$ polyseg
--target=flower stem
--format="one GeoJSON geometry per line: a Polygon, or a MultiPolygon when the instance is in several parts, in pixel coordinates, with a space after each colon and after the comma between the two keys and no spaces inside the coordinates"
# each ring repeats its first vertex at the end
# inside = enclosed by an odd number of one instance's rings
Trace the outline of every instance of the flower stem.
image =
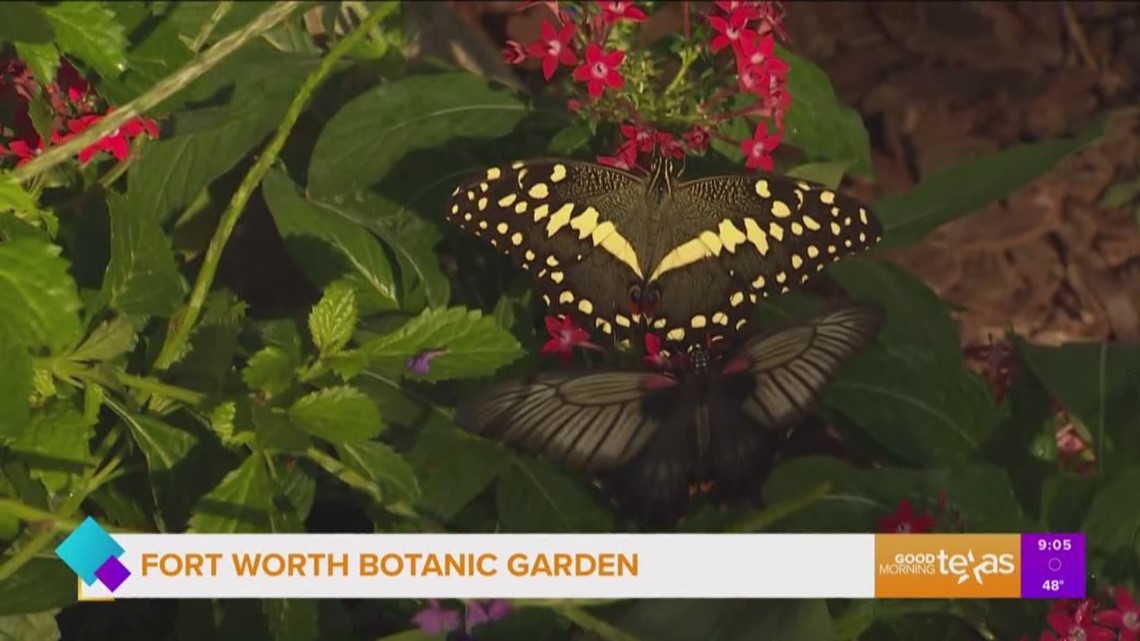
{"type": "Polygon", "coordinates": [[[122,126],[162,103],[211,69],[248,42],[258,37],[288,17],[302,2],[293,1],[276,4],[252,21],[243,29],[220,41],[178,71],[160,81],[149,90],[111,113],[65,143],[48,149],[28,163],[12,172],[12,178],[21,184],[63,162],[122,126]]]}
{"type": "Polygon", "coordinates": [[[198,52],[217,25],[232,9],[234,4],[234,0],[224,0],[220,2],[211,16],[201,27],[199,32],[190,46],[190,50],[194,52],[198,52]]]}
{"type": "Polygon", "coordinates": [[[195,406],[199,405],[205,400],[206,395],[198,392],[167,384],[152,378],[140,377],[120,371],[115,373],[117,380],[123,385],[158,396],[162,396],[195,406]]]}
{"type": "Polygon", "coordinates": [[[224,247],[255,189],[274,162],[307,103],[317,88],[331,72],[338,61],[358,44],[389,12],[376,10],[354,30],[334,46],[304,82],[289,107],[274,136],[243,180],[223,214],[218,227],[209,245],[187,306],[171,319],[166,340],[155,363],[155,369],[165,370],[178,360],[201,311],[217,270],[224,247]]]}

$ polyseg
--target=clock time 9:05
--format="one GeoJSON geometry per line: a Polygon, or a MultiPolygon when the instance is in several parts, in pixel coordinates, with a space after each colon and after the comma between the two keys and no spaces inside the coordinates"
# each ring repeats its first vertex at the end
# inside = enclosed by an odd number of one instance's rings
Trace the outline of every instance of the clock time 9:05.
{"type": "Polygon", "coordinates": [[[1070,551],[1072,548],[1072,543],[1070,539],[1064,538],[1058,538],[1056,539],[1043,539],[1039,540],[1037,546],[1039,551],[1052,551],[1056,552],[1063,551],[1070,551]]]}

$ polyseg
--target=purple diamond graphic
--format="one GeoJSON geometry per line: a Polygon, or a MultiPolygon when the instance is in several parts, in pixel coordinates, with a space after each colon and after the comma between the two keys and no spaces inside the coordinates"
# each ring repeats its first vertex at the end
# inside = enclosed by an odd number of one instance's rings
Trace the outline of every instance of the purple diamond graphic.
{"type": "Polygon", "coordinates": [[[116,557],[112,556],[100,567],[95,572],[97,578],[113,593],[126,579],[130,577],[131,573],[116,557]]]}

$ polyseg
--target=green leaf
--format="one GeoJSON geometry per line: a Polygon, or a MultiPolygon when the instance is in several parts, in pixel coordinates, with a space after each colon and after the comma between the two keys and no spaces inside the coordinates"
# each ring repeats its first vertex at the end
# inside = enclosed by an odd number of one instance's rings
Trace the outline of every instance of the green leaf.
{"type": "Polygon", "coordinates": [[[0,336],[27,345],[48,347],[55,351],[77,338],[80,332],[78,312],[81,306],[75,282],[68,273],[68,262],[59,256],[60,248],[37,239],[21,238],[0,244],[0,308],[4,312],[0,317],[0,336]]]}
{"type": "MultiPolygon", "coordinates": [[[[58,611],[54,609],[38,613],[6,616],[0,617],[0,641],[57,641],[61,638],[60,633],[55,617],[58,611]]],[[[1,11],[0,13],[0,19],[4,19],[1,11]]]]}
{"type": "MultiPolygon", "coordinates": [[[[137,1],[118,1],[113,4],[113,9],[131,40],[127,52],[127,71],[116,77],[104,77],[99,80],[97,92],[113,104],[124,104],[135,98],[160,81],[179,69],[192,58],[192,52],[180,38],[172,14],[154,10],[152,3],[137,1]]],[[[173,100],[167,100],[160,109],[148,112],[148,116],[154,117],[163,115],[182,102],[183,98],[177,94],[173,100]]]]}
{"type": "MultiPolygon", "coordinates": [[[[21,60],[25,61],[35,78],[41,78],[56,79],[60,64],[60,54],[54,42],[39,44],[24,42],[16,42],[15,47],[17,55],[21,60]]],[[[6,2],[1,4],[10,5],[16,3],[6,2]]]]}
{"type": "Polygon", "coordinates": [[[800,165],[788,171],[786,175],[793,178],[797,178],[818,183],[833,189],[837,189],[850,166],[852,161],[827,161],[800,165]]]}
{"type": "Polygon", "coordinates": [[[441,306],[446,304],[450,297],[449,281],[440,268],[438,255],[433,248],[441,237],[440,229],[409,210],[410,202],[396,202],[370,192],[357,192],[348,197],[324,201],[313,201],[313,205],[321,210],[321,219],[327,221],[336,218],[352,223],[355,234],[359,234],[361,228],[366,229],[381,239],[395,255],[401,271],[401,283],[403,288],[402,307],[408,310],[419,310],[425,305],[424,298],[428,306],[441,306]]]}
{"type": "Polygon", "coordinates": [[[124,316],[118,316],[110,320],[100,323],[88,336],[84,341],[69,357],[73,361],[87,361],[100,362],[112,360],[130,351],[136,345],[136,332],[132,324],[124,316]]]}
{"type": "Polygon", "coordinates": [[[472,436],[453,426],[430,425],[420,430],[409,458],[415,467],[423,489],[422,503],[445,520],[451,518],[487,488],[511,462],[510,454],[492,442],[472,436]]]}
{"type": "Polygon", "coordinates": [[[844,161],[850,163],[850,170],[856,174],[870,176],[874,172],[871,160],[869,136],[858,112],[840,102],[825,72],[809,61],[777,45],[776,56],[788,63],[787,90],[792,99],[784,120],[785,142],[801,148],[809,159],[844,161]]]}
{"type": "Polygon", "coordinates": [[[496,498],[500,524],[507,532],[565,532],[576,533],[613,531],[613,512],[598,500],[597,493],[544,460],[532,457],[519,457],[498,477],[496,498]]]}
{"type": "Polygon", "coordinates": [[[265,599],[263,603],[263,610],[272,636],[275,641],[315,641],[318,637],[318,601],[306,599],[265,599]]]}
{"type": "Polygon", "coordinates": [[[74,55],[90,65],[103,76],[114,77],[126,69],[125,51],[128,44],[122,27],[117,20],[110,4],[102,2],[82,0],[42,6],[43,11],[54,28],[56,45],[66,54],[74,55]]]}
{"type": "Polygon", "coordinates": [[[547,148],[549,155],[568,157],[587,146],[592,138],[593,132],[587,124],[575,122],[562,129],[552,137],[547,148]]]}
{"type": "Polygon", "coordinates": [[[220,393],[231,373],[238,346],[238,337],[248,306],[225,289],[215,289],[207,296],[202,315],[192,334],[188,351],[171,370],[170,376],[177,385],[210,394],[220,393]]]}
{"type": "Polygon", "coordinates": [[[1132,553],[1135,559],[1140,563],[1140,503],[1136,499],[1137,488],[1140,488],[1140,467],[1133,467],[1119,475],[1112,483],[1098,492],[1089,507],[1080,530],[1086,534],[1089,549],[1105,553],[1125,551],[1132,553]]]}
{"type": "Polygon", "coordinates": [[[830,272],[855,299],[875,301],[887,311],[887,323],[879,335],[877,343],[855,357],[823,395],[828,406],[848,416],[868,432],[878,443],[904,460],[927,464],[963,463],[973,457],[976,448],[992,434],[1001,416],[983,379],[963,365],[957,329],[942,301],[920,280],[897,266],[854,256],[833,266],[830,272]]]}
{"type": "Polygon", "coordinates": [[[169,472],[187,456],[197,441],[194,435],[150,416],[142,414],[127,415],[124,420],[147,462],[147,467],[151,474],[169,472]]]}
{"type": "Polygon", "coordinates": [[[199,501],[189,522],[189,533],[253,533],[266,531],[272,506],[270,481],[265,466],[264,457],[253,453],[243,460],[239,466],[228,474],[218,485],[199,501]]]}
{"type": "Polygon", "coordinates": [[[107,268],[103,288],[112,307],[128,315],[165,317],[181,302],[184,291],[183,283],[176,264],[169,238],[151,215],[138,207],[138,199],[115,194],[109,197],[111,225],[111,258],[107,268]]]}
{"type": "Polygon", "coordinates": [[[11,576],[0,583],[0,616],[8,616],[35,613],[72,604],[77,600],[76,575],[62,561],[52,558],[33,558],[11,576]]]}
{"type": "Polygon", "coordinates": [[[45,15],[42,8],[33,2],[2,2],[0,6],[0,40],[11,42],[18,42],[44,44],[51,42],[54,36],[54,31],[51,23],[45,15]]]}
{"type": "Polygon", "coordinates": [[[264,179],[262,191],[286,247],[313,284],[322,288],[342,277],[353,285],[359,302],[365,313],[398,308],[397,288],[390,263],[379,241],[359,225],[338,215],[336,211],[305,200],[285,173],[272,169],[264,179]]]}
{"type": "Polygon", "coordinates": [[[56,492],[64,490],[68,486],[69,476],[81,474],[92,461],[88,443],[95,436],[94,423],[73,407],[69,401],[56,400],[35,412],[30,423],[24,431],[10,443],[11,450],[24,454],[32,471],[32,477],[41,479],[49,490],[56,492]]]}
{"type": "Polygon", "coordinates": [[[346,283],[338,281],[326,288],[322,297],[309,315],[309,328],[314,344],[322,358],[337,354],[351,339],[357,320],[357,310],[354,290],[346,283]]]}
{"type": "Polygon", "coordinates": [[[795,498],[807,488],[828,484],[831,488],[823,498],[783,518],[775,524],[774,531],[797,532],[863,532],[877,530],[878,517],[895,513],[900,499],[911,499],[916,513],[935,511],[939,492],[945,491],[948,502],[960,515],[970,532],[1030,531],[1033,525],[1016,499],[1006,472],[996,466],[972,463],[964,466],[929,469],[911,469],[894,467],[860,470],[839,459],[821,456],[810,456],[793,459],[777,466],[765,484],[763,492],[765,503],[773,504],[795,498]]]}
{"type": "Polygon", "coordinates": [[[297,400],[289,409],[289,417],[292,423],[305,432],[335,444],[348,442],[365,441],[379,434],[383,428],[380,412],[376,405],[361,391],[349,386],[339,386],[324,389],[311,393],[297,400]]]}
{"type": "Polygon", "coordinates": [[[385,83],[349,101],[329,120],[317,141],[309,166],[309,191],[318,199],[365,189],[381,180],[403,156],[411,152],[443,146],[456,139],[493,139],[509,134],[530,109],[507,91],[489,87],[486,80],[466,72],[413,76],[385,83]]]}
{"type": "Polygon", "coordinates": [[[715,599],[653,599],[612,606],[615,613],[604,618],[636,638],[657,641],[736,641],[774,639],[802,641],[838,641],[825,601],[816,599],[776,601],[729,600],[715,599]]]}
{"type": "Polygon", "coordinates": [[[1140,177],[1128,181],[1118,182],[1108,187],[1102,195],[1099,203],[1102,208],[1113,208],[1121,206],[1140,198],[1140,177]]]}
{"type": "Polygon", "coordinates": [[[384,487],[388,492],[397,494],[398,500],[413,502],[419,500],[421,493],[419,482],[411,465],[387,444],[375,441],[366,441],[357,443],[344,443],[337,446],[339,458],[344,464],[384,487]]]}
{"type": "Polygon", "coordinates": [[[264,406],[259,404],[254,404],[251,409],[251,416],[255,430],[257,442],[263,448],[270,451],[295,452],[302,452],[312,445],[308,436],[291,423],[283,410],[264,406]]]}
{"type": "Polygon", "coordinates": [[[906,193],[889,195],[876,202],[874,209],[884,228],[884,238],[879,247],[894,247],[914,243],[939,226],[972,212],[1027,185],[1050,170],[1066,157],[1078,151],[1102,135],[1104,122],[1102,117],[1074,137],[1031,144],[1020,144],[1001,151],[967,160],[930,176],[906,193]]]}
{"type": "Polygon", "coordinates": [[[29,400],[33,390],[33,370],[32,361],[26,346],[8,337],[5,331],[0,330],[0,363],[4,363],[0,370],[0,442],[23,431],[30,418],[29,400]]]}
{"type": "Polygon", "coordinates": [[[1106,473],[1135,465],[1139,462],[1136,453],[1140,451],[1140,373],[1140,346],[1123,344],[1093,343],[1074,343],[1058,347],[1038,346],[1018,341],[1017,350],[1031,370],[1069,412],[1078,417],[1091,432],[1093,446],[1102,471],[1106,473]]]}
{"type": "Polygon", "coordinates": [[[249,389],[264,391],[270,398],[281,394],[289,388],[296,373],[296,369],[300,364],[294,356],[277,346],[268,346],[258,351],[250,358],[242,372],[242,379],[249,389]]]}
{"type": "Polygon", "coordinates": [[[422,378],[431,382],[453,378],[487,376],[523,355],[521,347],[513,335],[496,323],[493,317],[485,316],[479,311],[456,307],[436,310],[428,309],[392,333],[369,341],[359,348],[374,366],[394,370],[402,369],[406,360],[428,350],[447,350],[431,360],[429,372],[422,378]]]}
{"type": "MultiPolygon", "coordinates": [[[[30,223],[43,219],[50,215],[39,209],[34,197],[29,193],[8,172],[0,172],[0,213],[13,212],[20,219],[30,223]]],[[[0,7],[5,5],[1,2],[0,7]]]]}
{"type": "Polygon", "coordinates": [[[229,172],[276,128],[296,91],[311,68],[312,60],[308,57],[281,52],[259,43],[250,43],[185,91],[186,100],[217,102],[217,97],[228,94],[228,100],[224,105],[179,112],[173,119],[173,135],[144,145],[140,160],[133,165],[128,175],[128,192],[138,211],[146,212],[157,221],[166,221],[172,213],[185,206],[217,178],[229,172]]]}

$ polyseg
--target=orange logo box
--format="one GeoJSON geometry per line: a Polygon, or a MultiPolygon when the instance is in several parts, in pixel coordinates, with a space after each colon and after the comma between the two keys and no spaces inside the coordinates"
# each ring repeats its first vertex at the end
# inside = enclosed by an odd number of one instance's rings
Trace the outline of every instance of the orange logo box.
{"type": "Polygon", "coordinates": [[[875,541],[875,592],[877,598],[1021,598],[1021,537],[1017,534],[877,534],[875,541]]]}

